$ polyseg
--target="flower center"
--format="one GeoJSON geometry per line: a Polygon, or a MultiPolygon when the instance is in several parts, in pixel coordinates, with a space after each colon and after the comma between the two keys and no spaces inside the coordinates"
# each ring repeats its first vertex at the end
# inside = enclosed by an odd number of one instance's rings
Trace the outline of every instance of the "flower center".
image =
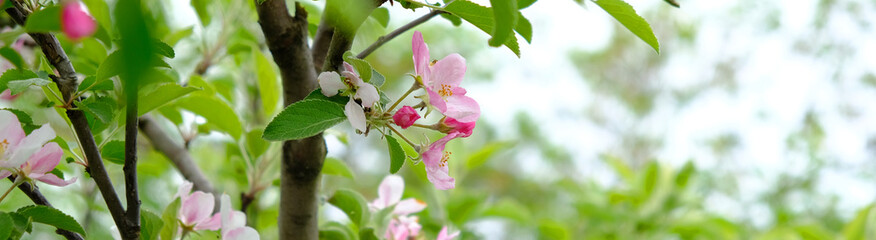
{"type": "Polygon", "coordinates": [[[441,159],[439,163],[439,167],[445,167],[449,159],[452,152],[448,151],[444,151],[446,152],[443,154],[441,159]]]}
{"type": "Polygon", "coordinates": [[[9,144],[10,143],[6,140],[8,139],[2,139],[4,140],[0,141],[0,157],[2,157],[8,148],[9,144]]]}
{"type": "Polygon", "coordinates": [[[440,88],[438,92],[442,97],[448,97],[453,95],[452,87],[449,85],[445,84],[441,84],[440,88]]]}

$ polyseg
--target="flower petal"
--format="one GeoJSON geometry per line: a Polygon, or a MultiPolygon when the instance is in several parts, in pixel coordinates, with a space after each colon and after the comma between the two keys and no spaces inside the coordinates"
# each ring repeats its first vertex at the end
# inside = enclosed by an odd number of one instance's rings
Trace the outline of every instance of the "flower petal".
{"type": "Polygon", "coordinates": [[[260,238],[257,231],[250,227],[241,227],[229,231],[221,235],[223,240],[259,240],[260,238]]]}
{"type": "Polygon", "coordinates": [[[361,82],[358,85],[358,89],[355,95],[355,97],[362,100],[362,106],[369,108],[372,107],[373,103],[379,100],[380,96],[377,90],[374,86],[369,83],[361,82]]]}
{"type": "Polygon", "coordinates": [[[208,230],[215,231],[220,229],[221,225],[221,213],[217,213],[213,215],[213,216],[206,220],[198,223],[194,226],[193,230],[208,230]]]}
{"type": "Polygon", "coordinates": [[[394,214],[399,215],[407,215],[419,212],[426,208],[426,203],[416,199],[412,198],[408,198],[399,202],[396,205],[393,211],[394,214]]]}
{"type": "Polygon", "coordinates": [[[343,66],[345,70],[346,71],[352,73],[358,78],[358,74],[356,74],[355,69],[352,65],[346,62],[343,62],[343,66]]]}
{"type": "Polygon", "coordinates": [[[429,64],[429,50],[427,45],[423,39],[422,33],[416,30],[412,39],[412,44],[413,58],[415,69],[415,74],[421,76],[425,75],[425,70],[429,64]]]}
{"type": "Polygon", "coordinates": [[[174,199],[178,197],[181,199],[181,202],[185,200],[190,194],[193,187],[193,183],[188,181],[185,181],[179,186],[178,191],[174,197],[174,199]]]}
{"type": "Polygon", "coordinates": [[[8,161],[4,163],[0,163],[0,167],[19,167],[27,161],[33,153],[37,152],[45,143],[55,138],[55,131],[47,124],[45,124],[41,127],[33,131],[23,139],[13,149],[9,149],[6,151],[12,151],[12,155],[9,157],[8,161]]]}
{"type": "Polygon", "coordinates": [[[476,122],[480,115],[480,110],[479,105],[474,99],[467,96],[461,95],[454,95],[447,98],[446,107],[446,111],[443,112],[444,115],[449,117],[454,118],[462,122],[476,122]]]}
{"type": "Polygon", "coordinates": [[[426,91],[428,95],[428,104],[433,106],[441,112],[443,113],[446,112],[447,108],[447,104],[445,101],[438,93],[427,87],[426,91]]]}
{"type": "Polygon", "coordinates": [[[223,194],[220,200],[220,204],[221,228],[223,232],[232,230],[237,228],[244,227],[246,223],[246,216],[243,212],[234,210],[231,207],[230,196],[223,194]]]}
{"type": "Polygon", "coordinates": [[[92,35],[96,30],[96,23],[94,19],[84,11],[83,11],[79,1],[67,1],[63,7],[61,17],[61,26],[64,33],[69,37],[74,40],[92,35]]]}
{"type": "Polygon", "coordinates": [[[398,203],[402,196],[404,189],[404,182],[402,178],[396,175],[387,175],[382,181],[379,186],[378,191],[378,198],[372,202],[372,206],[378,210],[383,209],[394,204],[398,203]]]}
{"type": "Polygon", "coordinates": [[[323,72],[318,76],[318,80],[322,93],[326,96],[330,97],[338,94],[338,91],[341,90],[346,89],[346,86],[337,73],[332,71],[326,71],[328,72],[323,72]]]}
{"type": "Polygon", "coordinates": [[[349,102],[345,105],[345,115],[347,116],[350,123],[354,128],[364,133],[366,129],[366,118],[363,109],[351,98],[349,102]]]}
{"type": "Polygon", "coordinates": [[[214,198],[212,194],[199,191],[196,191],[187,198],[182,203],[180,210],[180,220],[187,225],[194,225],[209,219],[214,206],[214,198]]]}
{"type": "Polygon", "coordinates": [[[449,176],[449,170],[447,162],[442,163],[442,158],[444,158],[444,150],[447,142],[455,138],[462,136],[462,133],[454,132],[443,137],[430,145],[428,149],[422,154],[426,172],[427,172],[427,179],[435,185],[437,189],[444,190],[455,188],[455,179],[449,176]]]}
{"type": "Polygon", "coordinates": [[[448,230],[447,226],[444,226],[436,238],[436,240],[451,240],[459,235],[459,231],[455,231],[454,233],[448,234],[448,230]]]}
{"type": "Polygon", "coordinates": [[[30,168],[30,173],[34,173],[43,174],[47,173],[53,170],[59,163],[63,155],[63,152],[61,148],[56,142],[50,142],[45,144],[41,149],[32,155],[27,162],[30,168]]]}
{"type": "Polygon", "coordinates": [[[35,179],[51,185],[62,187],[71,184],[77,180],[76,176],[68,180],[64,180],[53,174],[46,174],[41,176],[33,178],[35,179]]]}
{"type": "Polygon", "coordinates": [[[466,62],[464,58],[458,54],[454,53],[438,61],[432,66],[430,68],[430,76],[428,76],[428,85],[435,89],[441,89],[442,85],[446,85],[452,88],[459,86],[463,79],[466,71],[466,62]]]}
{"type": "MultiPolygon", "coordinates": [[[[17,116],[10,111],[4,110],[0,110],[0,143],[4,142],[9,144],[9,146],[5,146],[6,148],[16,145],[25,137],[25,133],[22,128],[17,116]]],[[[0,157],[2,157],[2,152],[0,152],[0,157]]]]}
{"type": "Polygon", "coordinates": [[[0,170],[0,179],[4,179],[10,176],[11,174],[11,172],[4,170],[0,170]]]}

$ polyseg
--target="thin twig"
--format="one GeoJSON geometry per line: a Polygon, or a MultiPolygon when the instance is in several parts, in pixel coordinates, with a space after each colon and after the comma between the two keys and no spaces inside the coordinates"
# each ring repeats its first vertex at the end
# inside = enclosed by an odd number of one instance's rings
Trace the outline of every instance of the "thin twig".
{"type": "MultiPolygon", "coordinates": [[[[104,166],[86,117],[81,110],[67,110],[66,113],[72,124],[88,164],[86,170],[92,177],[97,185],[117,227],[123,232],[128,229],[125,219],[125,211],[109,177],[104,166]]],[[[55,36],[47,33],[28,33],[40,47],[52,66],[56,69],[60,76],[53,78],[65,99],[70,99],[75,93],[78,87],[75,69],[55,36]]],[[[7,8],[6,12],[12,17],[17,24],[23,26],[26,21],[27,13],[18,1],[10,0],[15,7],[7,8]]]]}
{"type": "Polygon", "coordinates": [[[423,23],[440,14],[444,12],[440,10],[433,10],[425,15],[420,17],[405,25],[393,31],[386,35],[380,37],[372,44],[367,48],[358,54],[356,57],[360,59],[363,59],[369,55],[378,48],[389,41],[401,34],[409,30],[418,25],[423,23]]]}

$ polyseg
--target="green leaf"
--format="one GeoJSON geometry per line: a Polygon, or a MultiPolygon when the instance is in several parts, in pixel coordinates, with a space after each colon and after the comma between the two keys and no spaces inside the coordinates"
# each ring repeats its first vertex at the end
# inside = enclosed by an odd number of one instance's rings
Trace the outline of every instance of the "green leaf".
{"type": "Polygon", "coordinates": [[[140,219],[141,217],[141,239],[148,240],[155,240],[159,239],[159,235],[162,228],[164,224],[161,218],[155,214],[149,211],[145,210],[141,210],[140,219]]]}
{"type": "Polygon", "coordinates": [[[515,31],[523,37],[527,42],[527,43],[531,43],[532,33],[532,26],[529,20],[525,18],[522,14],[523,13],[519,13],[518,18],[517,24],[515,28],[515,31]]]}
{"type": "Polygon", "coordinates": [[[104,81],[108,79],[121,73],[123,69],[123,56],[120,51],[115,51],[108,55],[104,62],[99,65],[96,77],[95,84],[99,84],[104,81]]]}
{"type": "Polygon", "coordinates": [[[70,216],[54,208],[40,205],[35,205],[19,208],[16,212],[19,214],[32,218],[32,222],[37,222],[53,226],[57,228],[79,233],[84,236],[86,235],[84,229],[70,216]]]}
{"type": "Polygon", "coordinates": [[[320,227],[319,232],[319,240],[353,240],[354,236],[352,231],[349,227],[345,226],[340,223],[336,222],[330,222],[320,227]]]}
{"type": "MultiPolygon", "coordinates": [[[[100,25],[100,27],[108,37],[109,35],[106,29],[110,29],[112,25],[109,9],[106,0],[84,0],[82,1],[86,6],[90,13],[100,25]]],[[[107,42],[103,42],[106,43],[109,45],[107,42]]]]}
{"type": "Polygon", "coordinates": [[[353,179],[353,175],[347,164],[343,161],[339,159],[335,158],[327,157],[323,163],[322,174],[335,175],[345,177],[352,180],[353,179]]]}
{"type": "Polygon", "coordinates": [[[24,216],[18,213],[12,212],[8,212],[4,213],[0,213],[0,214],[4,214],[8,216],[12,221],[12,230],[10,234],[7,239],[19,239],[25,233],[30,233],[32,230],[32,220],[30,217],[24,216]]]}
{"type": "Polygon", "coordinates": [[[565,226],[560,223],[553,220],[549,220],[545,219],[546,220],[542,220],[538,227],[539,232],[543,239],[551,239],[562,240],[571,239],[568,230],[565,226]]]}
{"type": "Polygon", "coordinates": [[[171,59],[175,57],[175,53],[172,47],[169,45],[157,39],[152,39],[152,43],[154,48],[159,55],[167,57],[171,59]]]}
{"type": "Polygon", "coordinates": [[[207,8],[208,4],[211,1],[207,0],[191,0],[190,4],[195,10],[198,16],[200,21],[202,24],[202,26],[207,26],[209,25],[211,21],[211,17],[207,8]]]}
{"type": "Polygon", "coordinates": [[[116,102],[113,98],[109,97],[99,97],[93,96],[86,99],[77,105],[81,109],[95,116],[99,120],[104,123],[108,123],[113,120],[115,116],[114,111],[117,106],[116,102]]]}
{"type": "Polygon", "coordinates": [[[260,51],[252,51],[255,64],[255,69],[257,69],[258,87],[262,102],[263,112],[266,117],[271,117],[273,115],[280,104],[280,90],[279,79],[274,67],[273,61],[268,60],[266,56],[260,51]]]}
{"type": "Polygon", "coordinates": [[[389,150],[390,160],[391,160],[390,165],[390,173],[393,174],[397,173],[403,165],[405,160],[405,155],[404,151],[398,142],[395,138],[389,135],[385,135],[385,136],[389,150]]]}
{"type": "Polygon", "coordinates": [[[517,0],[517,5],[518,9],[524,9],[528,7],[537,1],[538,0],[517,0]]]}
{"type": "Polygon", "coordinates": [[[165,37],[165,42],[170,46],[174,46],[182,39],[189,36],[193,33],[193,30],[194,26],[190,26],[190,27],[180,30],[176,31],[165,37]]]}
{"type": "Polygon", "coordinates": [[[28,32],[41,32],[60,31],[61,29],[60,21],[61,13],[61,6],[49,6],[51,7],[46,7],[29,15],[27,18],[25,25],[25,30],[28,32]]]}
{"type": "Polygon", "coordinates": [[[8,83],[12,81],[30,79],[39,77],[37,74],[31,71],[27,70],[9,69],[3,73],[0,77],[0,92],[4,91],[4,90],[8,89],[8,83]]]}
{"type": "Polygon", "coordinates": [[[386,8],[382,7],[380,7],[376,9],[371,13],[370,17],[377,21],[379,24],[385,28],[388,26],[389,18],[390,17],[389,12],[386,8]]]}
{"type": "Polygon", "coordinates": [[[101,150],[101,156],[103,159],[116,164],[123,165],[125,160],[125,145],[123,141],[110,141],[103,146],[101,150]]]}
{"type": "Polygon", "coordinates": [[[317,89],[313,91],[303,100],[314,100],[312,99],[318,100],[329,101],[337,104],[344,105],[349,101],[349,98],[343,96],[337,95],[330,97],[328,97],[322,94],[320,89],[317,89]]]}
{"type": "Polygon", "coordinates": [[[176,198],[174,201],[169,204],[163,212],[161,218],[164,223],[161,229],[160,233],[161,239],[174,239],[179,226],[179,221],[177,220],[177,216],[181,203],[180,199],[176,198]]]}
{"type": "Polygon", "coordinates": [[[344,55],[345,61],[352,65],[359,74],[361,79],[366,82],[370,82],[371,80],[372,68],[370,64],[366,61],[361,59],[355,58],[352,53],[348,51],[344,55]]]}
{"type": "Polygon", "coordinates": [[[466,162],[466,168],[472,169],[481,166],[497,153],[504,150],[508,149],[514,146],[514,142],[492,142],[483,147],[472,155],[470,155],[466,162]]]}
{"type": "Polygon", "coordinates": [[[376,231],[372,228],[363,228],[365,229],[361,229],[359,233],[359,239],[362,240],[379,240],[379,238],[375,235],[374,231],[376,231]]]}
{"type": "MultiPolygon", "coordinates": [[[[472,24],[483,31],[489,34],[493,34],[494,23],[493,10],[490,8],[482,6],[467,0],[455,0],[444,7],[444,10],[461,18],[472,24]]],[[[520,55],[518,43],[516,37],[508,37],[503,44],[507,47],[519,57],[520,55]]]]}
{"type": "Polygon", "coordinates": [[[262,129],[253,129],[247,133],[246,138],[246,144],[247,148],[253,156],[255,158],[259,157],[267,151],[269,143],[260,137],[264,134],[262,129]]]}
{"type": "Polygon", "coordinates": [[[489,41],[489,45],[496,47],[501,45],[509,39],[514,37],[512,29],[517,25],[517,17],[519,13],[516,5],[518,1],[510,0],[490,0],[493,11],[495,23],[492,34],[492,37],[489,41]]]}
{"type": "Polygon", "coordinates": [[[695,174],[696,170],[696,168],[693,163],[692,161],[688,161],[683,167],[680,172],[676,175],[675,182],[676,186],[680,188],[682,188],[686,187],[688,183],[691,176],[695,174]]]}
{"type": "Polygon", "coordinates": [[[642,40],[648,44],[659,54],[659,44],[657,39],[647,21],[636,13],[632,6],[621,0],[596,0],[594,2],[622,24],[625,27],[642,40]]]}
{"type": "Polygon", "coordinates": [[[94,91],[105,90],[114,90],[114,83],[111,81],[104,81],[99,84],[96,83],[96,79],[98,79],[94,76],[87,76],[82,82],[79,86],[79,91],[83,91],[87,89],[94,91]]]}
{"type": "Polygon", "coordinates": [[[385,77],[380,73],[373,69],[372,70],[372,74],[370,82],[373,85],[377,88],[380,88],[385,82],[385,77]]]}
{"type": "Polygon", "coordinates": [[[0,56],[1,56],[6,59],[11,63],[18,69],[24,69],[24,64],[25,64],[23,59],[19,53],[13,49],[7,46],[3,46],[5,47],[0,48],[0,56]]]}
{"type": "Polygon", "coordinates": [[[239,118],[232,108],[225,102],[213,96],[190,95],[186,97],[178,99],[176,105],[192,112],[205,118],[209,124],[213,124],[236,139],[240,138],[243,131],[241,122],[239,118]]]}
{"type": "Polygon", "coordinates": [[[0,212],[0,239],[9,239],[9,238],[12,233],[14,227],[12,218],[6,213],[4,212],[0,212]]]}
{"type": "Polygon", "coordinates": [[[359,226],[365,226],[369,220],[369,211],[367,202],[363,196],[357,192],[349,189],[339,189],[334,194],[328,201],[328,202],[342,210],[350,219],[351,221],[359,226]]]}
{"type": "Polygon", "coordinates": [[[454,26],[458,26],[461,25],[462,21],[461,20],[458,16],[452,14],[442,13],[441,12],[440,16],[446,19],[451,22],[454,26]]]}
{"type": "Polygon", "coordinates": [[[159,86],[147,94],[143,95],[143,94],[139,97],[138,114],[142,115],[169,103],[190,93],[201,90],[201,88],[190,86],[185,86],[185,87],[175,83],[167,83],[159,86]]]}
{"type": "Polygon", "coordinates": [[[12,95],[18,94],[26,90],[31,86],[35,86],[42,87],[52,83],[51,81],[45,79],[39,78],[29,78],[31,79],[20,80],[16,80],[8,82],[7,85],[10,90],[12,95]]]}
{"type": "Polygon", "coordinates": [[[267,140],[278,141],[292,140],[306,138],[317,134],[347,119],[344,113],[343,105],[329,101],[314,99],[305,99],[290,105],[276,116],[268,125],[265,129],[263,138],[267,140]]]}

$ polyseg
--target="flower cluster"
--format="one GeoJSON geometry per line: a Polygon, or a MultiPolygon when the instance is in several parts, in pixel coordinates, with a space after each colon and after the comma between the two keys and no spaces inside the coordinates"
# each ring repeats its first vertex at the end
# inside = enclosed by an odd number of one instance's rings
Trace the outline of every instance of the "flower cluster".
{"type": "Polygon", "coordinates": [[[445,145],[452,139],[470,137],[480,115],[480,109],[478,103],[470,97],[466,96],[467,91],[460,86],[466,71],[465,59],[458,54],[451,54],[440,60],[430,60],[429,49],[424,41],[421,33],[416,31],[412,41],[415,83],[401,98],[385,110],[379,106],[380,95],[374,86],[362,80],[351,65],[345,62],[343,73],[327,72],[321,73],[318,78],[322,93],[329,97],[337,95],[340,90],[342,96],[351,96],[345,107],[345,113],[352,126],[360,132],[367,134],[369,127],[375,127],[384,134],[390,130],[400,135],[401,138],[418,150],[427,172],[427,177],[438,189],[445,190],[455,188],[455,179],[449,175],[448,163],[452,154],[445,150],[445,145]],[[395,129],[390,124],[406,129],[413,126],[440,131],[446,135],[434,142],[423,144],[414,144],[395,129]],[[435,109],[444,116],[437,123],[430,125],[416,124],[421,117],[416,108],[425,110],[427,115],[435,109]],[[393,112],[395,108],[407,95],[422,88],[425,93],[415,97],[421,100],[420,104],[412,106],[404,106],[393,112]]]}
{"type": "Polygon", "coordinates": [[[26,181],[30,182],[37,180],[54,186],[65,186],[75,182],[76,178],[65,180],[50,172],[58,165],[63,155],[63,151],[56,142],[48,142],[56,137],[54,130],[47,124],[42,125],[41,127],[26,135],[17,116],[12,112],[5,110],[0,110],[0,179],[8,177],[14,174],[16,178],[16,185],[26,181]]]}
{"type": "MultiPolygon", "coordinates": [[[[404,189],[404,182],[401,177],[394,175],[389,175],[383,179],[378,189],[378,198],[368,205],[372,212],[377,212],[387,208],[392,207],[392,217],[387,227],[384,237],[391,240],[402,240],[414,238],[418,236],[422,227],[419,223],[419,218],[411,215],[420,212],[426,208],[426,204],[419,200],[412,198],[401,200],[404,189]]],[[[447,227],[444,227],[438,237],[438,239],[449,240],[458,235],[458,232],[451,234],[447,234],[447,227]]]]}
{"type": "Polygon", "coordinates": [[[220,201],[220,212],[211,215],[215,206],[215,199],[213,194],[200,191],[190,192],[193,186],[191,182],[184,182],[179,188],[176,196],[180,198],[181,204],[177,215],[180,225],[180,230],[185,237],[189,232],[204,230],[209,230],[213,231],[220,230],[221,235],[223,240],[240,239],[259,239],[259,235],[253,228],[245,226],[246,218],[244,212],[232,210],[230,201],[230,197],[226,194],[222,194],[220,201]]]}

